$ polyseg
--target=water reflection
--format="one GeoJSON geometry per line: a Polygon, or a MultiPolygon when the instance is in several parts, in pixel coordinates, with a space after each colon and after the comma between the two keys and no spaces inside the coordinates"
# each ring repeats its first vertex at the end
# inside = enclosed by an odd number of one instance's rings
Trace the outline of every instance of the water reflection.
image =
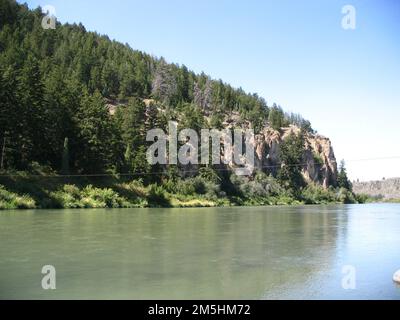
{"type": "Polygon", "coordinates": [[[226,208],[188,209],[156,209],[49,211],[0,212],[0,298],[45,298],[188,299],[354,298],[399,298],[399,291],[384,274],[400,268],[398,247],[400,243],[400,205],[346,206],[333,206],[226,208]],[[358,270],[358,289],[351,292],[341,289],[341,266],[352,263],[358,270]],[[51,264],[57,268],[57,290],[50,292],[40,289],[41,266],[51,264]],[[374,272],[379,261],[380,276],[372,276],[368,273],[374,272]]]}

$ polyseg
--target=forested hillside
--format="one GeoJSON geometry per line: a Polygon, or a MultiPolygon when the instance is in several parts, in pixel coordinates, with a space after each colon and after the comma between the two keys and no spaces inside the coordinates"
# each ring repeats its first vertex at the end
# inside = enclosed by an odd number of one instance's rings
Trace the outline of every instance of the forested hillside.
{"type": "MultiPolygon", "coordinates": [[[[248,121],[257,133],[267,126],[277,131],[294,123],[304,133],[312,133],[311,124],[296,114],[286,114],[279,106],[267,104],[266,100],[256,94],[247,93],[220,80],[215,80],[203,73],[198,75],[182,65],[168,63],[162,58],[156,58],[93,32],[87,32],[82,24],[57,24],[55,29],[43,29],[41,23],[43,16],[41,9],[29,10],[26,5],[19,5],[13,0],[0,0],[0,170],[8,176],[11,172],[33,172],[38,168],[48,174],[68,176],[79,175],[123,174],[142,179],[147,188],[151,183],[161,184],[167,192],[190,195],[211,193],[210,198],[222,198],[227,195],[240,198],[244,193],[237,189],[227,173],[216,172],[210,168],[201,168],[199,177],[182,186],[175,180],[180,178],[177,168],[171,167],[161,174],[159,167],[147,165],[145,155],[148,145],[145,140],[147,130],[158,127],[165,129],[169,120],[177,120],[181,126],[195,129],[206,128],[222,128],[223,123],[235,115],[237,124],[248,121]]],[[[260,184],[262,188],[275,191],[261,193],[261,198],[288,191],[288,196],[296,198],[306,184],[298,179],[300,169],[285,167],[280,172],[263,172],[260,184]],[[284,177],[280,184],[274,178],[284,177]],[[289,181],[296,176],[297,182],[289,181]]],[[[287,158],[296,151],[289,145],[287,158]]],[[[162,192],[149,187],[153,193],[158,194],[162,192]]]]}
{"type": "MultiPolygon", "coordinates": [[[[204,74],[197,75],[184,66],[166,63],[164,59],[158,59],[92,32],[87,32],[82,25],[57,25],[55,30],[41,28],[42,15],[40,8],[33,11],[10,0],[0,0],[0,36],[1,108],[0,141],[7,140],[7,150],[4,167],[25,168],[31,160],[50,165],[54,168],[60,170],[64,139],[68,137],[71,169],[87,173],[98,173],[114,167],[121,169],[126,148],[134,139],[129,123],[122,124],[108,115],[103,98],[128,104],[124,113],[137,125],[137,116],[144,116],[142,100],[151,98],[170,111],[166,116],[171,119],[176,118],[175,112],[181,113],[187,122],[202,121],[203,114],[213,114],[212,123],[217,124],[227,114],[237,110],[243,118],[250,120],[258,130],[268,118],[270,110],[265,100],[255,94],[248,94],[220,81],[216,81],[204,74]]],[[[272,115],[278,127],[283,126],[279,117],[283,118],[281,109],[277,108],[272,115]]],[[[290,121],[304,123],[300,117],[287,117],[290,121]]],[[[160,114],[151,114],[157,118],[160,114]]]]}

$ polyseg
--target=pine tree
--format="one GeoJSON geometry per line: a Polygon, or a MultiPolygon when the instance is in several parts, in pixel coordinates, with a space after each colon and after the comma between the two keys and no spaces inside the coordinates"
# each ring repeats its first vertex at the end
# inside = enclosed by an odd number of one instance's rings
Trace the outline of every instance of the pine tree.
{"type": "Polygon", "coordinates": [[[115,117],[121,131],[121,135],[123,142],[126,147],[125,156],[125,168],[126,166],[131,173],[138,164],[133,162],[135,162],[137,152],[141,146],[145,145],[146,141],[146,104],[138,98],[130,98],[128,105],[117,110],[115,117]]]}
{"type": "Polygon", "coordinates": [[[145,133],[146,131],[146,134],[149,130],[156,129],[160,128],[160,118],[157,104],[153,102],[150,102],[146,108],[145,133]]]}
{"type": "Polygon", "coordinates": [[[145,129],[146,113],[146,104],[138,98],[131,98],[129,101],[127,106],[119,109],[116,116],[120,118],[119,122],[121,127],[122,137],[126,145],[130,145],[132,150],[137,146],[145,143],[146,135],[145,129]]]}
{"type": "Polygon", "coordinates": [[[179,123],[179,130],[189,128],[187,129],[192,129],[196,131],[198,133],[200,133],[201,129],[206,127],[204,117],[200,110],[196,105],[192,104],[184,104],[183,107],[183,113],[181,119],[179,123]]]}
{"type": "Polygon", "coordinates": [[[7,0],[7,1],[2,0],[1,2],[0,0],[0,29],[6,24],[13,24],[17,17],[18,4],[14,1],[11,1],[7,0]]]}
{"type": "Polygon", "coordinates": [[[284,123],[284,114],[281,108],[276,106],[275,103],[272,108],[269,111],[269,115],[268,120],[270,124],[271,127],[276,130],[280,130],[282,127],[284,123]]]}
{"type": "Polygon", "coordinates": [[[96,91],[93,96],[85,91],[76,119],[79,132],[79,137],[81,145],[81,149],[77,156],[78,166],[84,173],[101,173],[105,171],[113,165],[113,160],[117,155],[113,154],[113,146],[115,135],[113,131],[113,125],[108,110],[100,93],[96,91]]]}
{"type": "Polygon", "coordinates": [[[18,81],[18,99],[20,107],[20,116],[22,144],[20,147],[22,164],[28,165],[31,160],[42,162],[46,161],[47,147],[47,137],[45,133],[45,115],[46,109],[44,97],[44,87],[38,61],[35,57],[29,55],[21,71],[18,81]]]}
{"type": "Polygon", "coordinates": [[[223,129],[223,125],[224,117],[222,112],[220,111],[216,111],[211,115],[210,124],[210,125],[212,129],[216,129],[220,130],[223,129]]]}
{"type": "Polygon", "coordinates": [[[346,190],[352,191],[352,185],[348,178],[347,173],[347,171],[345,167],[345,162],[346,161],[342,160],[339,167],[338,180],[337,178],[338,186],[341,188],[348,189],[346,190]]]}
{"type": "Polygon", "coordinates": [[[2,167],[4,168],[9,166],[19,168],[20,163],[18,162],[20,151],[22,132],[23,128],[21,122],[21,116],[15,89],[17,86],[17,76],[15,71],[12,67],[8,67],[5,71],[0,68],[0,143],[2,143],[2,167]]]}
{"type": "Polygon", "coordinates": [[[279,155],[281,163],[281,166],[278,172],[278,179],[282,184],[287,189],[291,192],[296,195],[305,184],[304,180],[301,173],[302,164],[303,160],[304,142],[304,138],[302,134],[297,135],[293,132],[280,144],[280,151],[279,155]]]}
{"type": "Polygon", "coordinates": [[[190,88],[189,72],[186,66],[184,64],[181,69],[180,69],[178,81],[178,90],[180,94],[181,101],[185,102],[189,102],[190,97],[189,86],[190,88]]]}
{"type": "Polygon", "coordinates": [[[5,147],[7,130],[9,126],[9,118],[7,117],[9,109],[9,101],[8,97],[9,93],[7,90],[6,84],[3,78],[3,71],[0,67],[0,142],[2,146],[0,150],[0,169],[1,171],[4,167],[5,147]]]}

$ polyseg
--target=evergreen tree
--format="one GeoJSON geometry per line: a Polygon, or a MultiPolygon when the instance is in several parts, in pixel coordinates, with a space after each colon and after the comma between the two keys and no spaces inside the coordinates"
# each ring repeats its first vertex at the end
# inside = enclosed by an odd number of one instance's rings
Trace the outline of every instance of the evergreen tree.
{"type": "Polygon", "coordinates": [[[20,106],[18,102],[17,93],[15,89],[17,86],[17,71],[11,66],[3,71],[0,67],[0,141],[3,142],[3,167],[21,168],[21,150],[23,135],[23,126],[24,122],[22,118],[20,106]]]}
{"type": "Polygon", "coordinates": [[[79,137],[82,147],[77,157],[78,167],[85,173],[95,174],[104,172],[112,167],[115,159],[118,155],[113,153],[113,147],[115,136],[112,131],[113,125],[108,110],[100,93],[96,91],[93,96],[86,92],[83,97],[81,103],[80,108],[76,117],[79,133],[79,137]]]}
{"type": "Polygon", "coordinates": [[[186,66],[183,65],[181,69],[180,70],[178,80],[178,92],[180,92],[180,100],[183,102],[189,102],[190,100],[190,91],[189,89],[190,85],[189,72],[186,66]]]}
{"type": "Polygon", "coordinates": [[[184,104],[183,106],[181,122],[180,120],[179,125],[179,130],[189,128],[187,129],[192,129],[196,131],[198,133],[200,133],[201,129],[206,127],[205,124],[204,117],[200,110],[196,105],[190,104],[184,104]]]}
{"type": "Polygon", "coordinates": [[[120,108],[115,115],[118,125],[121,129],[121,134],[123,142],[126,147],[125,156],[125,162],[129,172],[133,172],[136,167],[140,164],[134,163],[140,159],[136,156],[139,151],[140,147],[145,145],[146,141],[146,104],[138,98],[132,98],[126,107],[120,108]]]}
{"type": "Polygon", "coordinates": [[[44,87],[38,61],[33,55],[29,55],[22,69],[18,79],[17,98],[19,102],[20,110],[19,110],[21,129],[21,144],[20,148],[21,156],[21,161],[24,165],[28,165],[30,161],[46,162],[47,158],[47,141],[48,137],[45,133],[45,112],[44,87]]]}
{"type": "Polygon", "coordinates": [[[280,145],[280,151],[279,155],[281,163],[281,166],[278,172],[278,179],[286,189],[290,190],[293,194],[297,194],[300,190],[305,184],[304,180],[301,173],[302,164],[303,160],[304,142],[304,138],[302,132],[298,135],[292,132],[280,145]]]}
{"type": "Polygon", "coordinates": [[[16,2],[14,1],[5,0],[1,0],[0,3],[0,28],[7,24],[11,24],[14,23],[17,17],[18,6],[16,2]]]}
{"type": "Polygon", "coordinates": [[[281,108],[276,106],[275,103],[271,109],[270,108],[268,120],[270,124],[271,127],[276,130],[280,130],[282,127],[284,123],[284,114],[281,108]]]}
{"type": "Polygon", "coordinates": [[[210,121],[210,125],[212,129],[216,129],[220,130],[223,129],[223,125],[224,117],[221,111],[215,111],[211,116],[210,121]]]}
{"type": "Polygon", "coordinates": [[[352,184],[348,178],[347,173],[347,171],[345,167],[345,162],[346,161],[342,160],[339,167],[338,180],[337,178],[338,186],[341,188],[348,189],[346,190],[352,191],[352,184]]]}
{"type": "Polygon", "coordinates": [[[146,130],[145,126],[146,116],[146,104],[139,99],[135,98],[131,98],[129,101],[127,106],[118,109],[116,116],[118,119],[119,124],[121,128],[121,132],[125,145],[129,145],[132,151],[137,147],[145,143],[146,137],[146,130]]]}
{"type": "Polygon", "coordinates": [[[152,102],[151,102],[147,105],[146,110],[145,119],[146,117],[145,124],[145,130],[146,134],[149,130],[160,128],[161,122],[158,107],[156,103],[152,102]]]}

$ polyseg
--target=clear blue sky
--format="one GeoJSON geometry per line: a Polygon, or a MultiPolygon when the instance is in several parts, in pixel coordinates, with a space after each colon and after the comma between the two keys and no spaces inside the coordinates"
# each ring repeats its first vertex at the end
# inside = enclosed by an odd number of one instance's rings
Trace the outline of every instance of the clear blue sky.
{"type": "Polygon", "coordinates": [[[233,1],[229,0],[150,0],[142,1],[122,0],[116,1],[84,0],[33,0],[27,2],[30,7],[53,5],[56,9],[56,16],[60,22],[82,22],[88,30],[95,31],[153,55],[166,57],[167,61],[184,64],[196,72],[204,71],[208,74],[251,92],[256,92],[265,98],[270,106],[275,101],[286,110],[300,113],[309,120],[320,133],[331,138],[338,159],[346,158],[350,178],[364,180],[400,176],[400,159],[367,161],[351,161],[359,159],[400,156],[400,1],[394,0],[302,0],[262,0],[233,1]],[[341,10],[348,3],[356,8],[356,30],[344,30],[341,26],[342,15],[341,10]]]}

